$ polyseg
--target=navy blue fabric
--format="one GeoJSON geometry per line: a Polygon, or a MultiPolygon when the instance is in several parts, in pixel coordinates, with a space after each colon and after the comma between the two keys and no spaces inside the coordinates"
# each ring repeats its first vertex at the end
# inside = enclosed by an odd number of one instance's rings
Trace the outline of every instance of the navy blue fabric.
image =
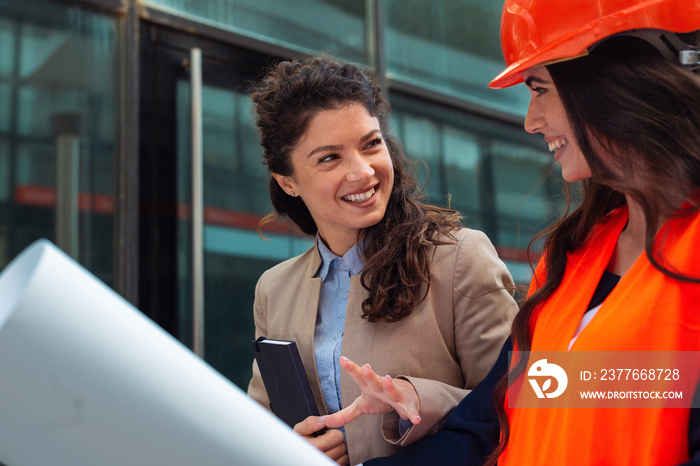
{"type": "MultiPolygon", "coordinates": [[[[696,466],[700,465],[700,408],[691,408],[689,422],[688,443],[690,460],[682,465],[684,466],[696,466]]],[[[700,406],[700,386],[696,388],[692,405],[695,406],[700,406]]]]}

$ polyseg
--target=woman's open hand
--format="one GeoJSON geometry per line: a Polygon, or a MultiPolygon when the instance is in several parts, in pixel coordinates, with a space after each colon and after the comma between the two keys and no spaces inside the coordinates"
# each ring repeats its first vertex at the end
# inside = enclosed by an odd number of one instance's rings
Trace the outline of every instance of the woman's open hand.
{"type": "Polygon", "coordinates": [[[414,424],[418,424],[421,420],[419,415],[420,409],[420,400],[412,384],[406,380],[392,379],[389,375],[381,377],[374,372],[368,364],[361,367],[345,357],[341,357],[339,362],[342,367],[360,387],[362,394],[349,406],[333,414],[322,417],[320,421],[328,427],[335,428],[343,426],[360,416],[368,414],[382,414],[394,410],[403,420],[409,420],[414,424]]]}

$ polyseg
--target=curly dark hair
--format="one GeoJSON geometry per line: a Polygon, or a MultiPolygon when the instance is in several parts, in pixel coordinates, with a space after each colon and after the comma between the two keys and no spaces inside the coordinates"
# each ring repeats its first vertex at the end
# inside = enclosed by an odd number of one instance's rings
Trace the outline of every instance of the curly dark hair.
{"type": "MultiPolygon", "coordinates": [[[[539,308],[560,286],[566,269],[568,254],[582,246],[595,226],[611,211],[626,204],[626,193],[644,209],[646,220],[645,251],[650,263],[663,274],[678,280],[700,283],[700,278],[678,270],[662,255],[664,235],[656,235],[658,222],[667,217],[676,218],[697,213],[700,182],[700,76],[666,60],[655,48],[638,38],[618,37],[603,42],[594,48],[588,56],[547,66],[563,104],[578,144],[591,169],[592,177],[579,183],[581,203],[574,211],[570,211],[570,191],[571,185],[567,184],[567,211],[563,218],[535,238],[544,237],[544,281],[534,293],[523,302],[512,326],[513,342],[519,351],[531,351],[531,320],[539,308]],[[685,201],[689,201],[688,206],[678,209],[685,201]]],[[[512,381],[525,371],[527,360],[521,360],[500,382],[494,395],[501,428],[501,443],[488,464],[494,464],[506,446],[510,431],[504,405],[508,376],[512,381]]]]}
{"type": "MultiPolygon", "coordinates": [[[[277,63],[272,67],[252,92],[264,161],[270,173],[286,176],[294,174],[290,157],[313,117],[322,111],[340,108],[350,103],[360,103],[372,116],[377,118],[393,164],[394,182],[384,217],[379,223],[359,232],[358,240],[364,236],[370,238],[363,250],[365,265],[361,274],[361,282],[370,295],[363,303],[363,317],[371,322],[384,321],[392,322],[400,320],[409,315],[414,307],[424,299],[430,284],[430,253],[434,245],[445,244],[444,233],[453,238],[450,232],[461,228],[461,218],[455,210],[425,204],[412,173],[413,168],[397,140],[388,134],[389,102],[383,95],[377,80],[355,64],[339,62],[325,55],[277,63]]],[[[287,215],[305,234],[313,235],[317,234],[317,226],[302,198],[290,196],[282,189],[274,178],[270,175],[269,186],[274,212],[265,217],[259,224],[259,232],[265,224],[287,215]]]]}

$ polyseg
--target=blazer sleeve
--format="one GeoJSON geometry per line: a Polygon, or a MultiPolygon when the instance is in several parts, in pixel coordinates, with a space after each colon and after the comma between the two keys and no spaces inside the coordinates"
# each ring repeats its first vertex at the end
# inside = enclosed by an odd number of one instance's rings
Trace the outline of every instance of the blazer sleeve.
{"type": "Polygon", "coordinates": [[[493,397],[495,387],[508,370],[508,352],[513,350],[509,337],[504,344],[494,365],[485,379],[474,388],[457,406],[448,417],[442,429],[436,433],[413,444],[389,457],[377,458],[364,462],[363,466],[424,466],[436,464],[443,466],[471,466],[482,465],[498,444],[500,432],[493,397]]]}
{"type": "MultiPolygon", "coordinates": [[[[264,273],[256,284],[254,303],[255,340],[261,336],[268,336],[267,329],[267,308],[265,296],[263,290],[264,286],[263,283],[265,275],[264,273]]],[[[252,398],[261,404],[270,411],[269,399],[266,390],[262,381],[261,375],[256,360],[253,360],[252,377],[247,390],[247,394],[252,398]]]]}
{"type": "Polygon", "coordinates": [[[465,383],[464,387],[455,387],[438,381],[414,377],[402,377],[412,383],[419,397],[421,405],[421,423],[411,427],[399,438],[398,415],[392,413],[385,415],[382,421],[383,435],[387,441],[402,446],[406,446],[438,430],[451,410],[488,374],[498,356],[504,342],[508,338],[513,317],[517,311],[517,304],[513,298],[514,284],[510,274],[487,236],[482,231],[463,229],[456,251],[448,261],[452,269],[454,344],[465,383]]]}

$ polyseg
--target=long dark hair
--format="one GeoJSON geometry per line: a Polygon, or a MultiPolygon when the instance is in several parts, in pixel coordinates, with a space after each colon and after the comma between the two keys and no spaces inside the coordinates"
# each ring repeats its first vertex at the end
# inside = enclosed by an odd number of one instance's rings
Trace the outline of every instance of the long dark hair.
{"type": "MultiPolygon", "coordinates": [[[[626,203],[624,193],[634,199],[643,209],[646,219],[645,252],[652,265],[667,276],[700,284],[700,278],[678,270],[662,255],[662,238],[656,238],[657,226],[662,219],[698,213],[697,193],[700,185],[700,77],[664,59],[656,49],[640,39],[620,37],[607,40],[593,49],[588,56],[547,66],[565,109],[577,142],[591,169],[592,178],[580,182],[580,204],[572,212],[568,201],[566,216],[537,236],[544,237],[544,282],[523,302],[512,326],[513,342],[518,351],[531,351],[531,321],[542,303],[548,299],[560,285],[566,268],[568,254],[584,245],[590,232],[607,214],[626,203]],[[678,208],[686,200],[690,201],[687,208],[678,208]]],[[[494,397],[501,427],[501,443],[490,459],[491,464],[495,463],[507,444],[510,432],[504,401],[508,378],[513,381],[524,372],[527,361],[521,360],[499,383],[494,397]]]]}
{"type": "MultiPolygon", "coordinates": [[[[336,109],[350,103],[358,103],[364,106],[370,114],[378,119],[394,167],[394,182],[385,215],[379,223],[360,232],[370,238],[363,250],[365,265],[361,275],[361,283],[369,292],[369,296],[363,303],[363,317],[372,322],[383,320],[391,322],[405,318],[424,297],[430,284],[430,253],[433,245],[443,244],[441,233],[456,230],[461,226],[460,217],[456,211],[430,205],[422,202],[411,166],[399,143],[388,134],[389,101],[383,96],[378,81],[355,64],[339,62],[327,56],[321,56],[282,62],[271,68],[252,93],[263,150],[264,163],[271,173],[287,176],[294,174],[290,156],[314,116],[323,110],[336,109]]],[[[287,216],[306,234],[315,235],[318,228],[302,198],[287,195],[271,175],[269,185],[271,200],[275,211],[261,221],[259,228],[281,216],[287,216]]]]}

